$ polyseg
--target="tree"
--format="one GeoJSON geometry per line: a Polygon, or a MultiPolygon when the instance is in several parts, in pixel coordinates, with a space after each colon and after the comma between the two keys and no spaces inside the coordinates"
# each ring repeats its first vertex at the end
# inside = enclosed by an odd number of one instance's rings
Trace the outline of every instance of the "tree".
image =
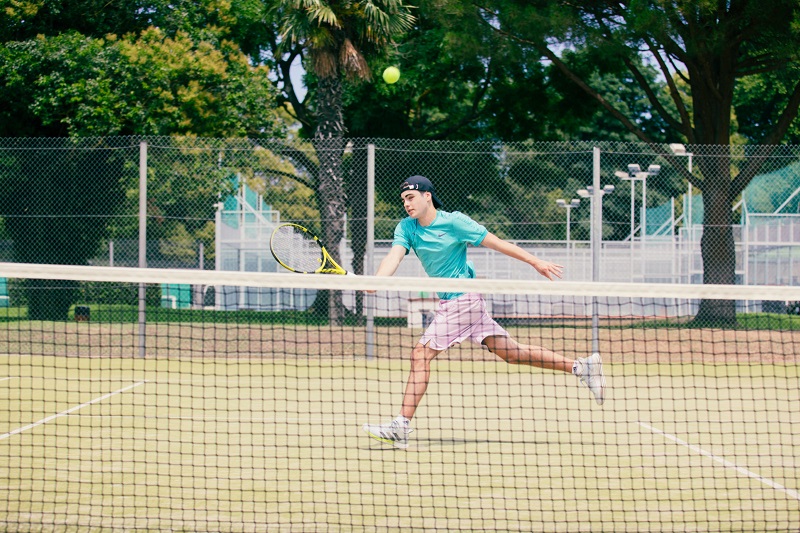
{"type": "MultiPolygon", "coordinates": [[[[270,54],[279,71],[286,103],[302,125],[312,131],[311,138],[318,160],[315,188],[322,223],[323,239],[334,256],[344,235],[344,216],[347,211],[342,158],[345,147],[345,127],[342,113],[344,84],[358,82],[372,78],[367,58],[385,54],[393,39],[411,27],[414,19],[403,0],[366,0],[345,2],[325,0],[278,0],[272,7],[271,12],[279,30],[272,36],[270,54]],[[303,59],[305,68],[313,77],[310,101],[301,101],[291,82],[290,70],[293,62],[298,57],[303,59]]],[[[339,293],[331,293],[328,303],[328,314],[333,324],[342,321],[344,312],[339,293]]]]}
{"type": "Polygon", "coordinates": [[[172,36],[181,31],[199,40],[209,41],[218,38],[229,38],[232,24],[248,10],[248,2],[231,2],[227,0],[71,0],[67,1],[49,0],[8,0],[3,3],[4,17],[0,18],[0,42],[27,41],[39,35],[53,36],[72,31],[88,37],[101,38],[110,34],[120,36],[127,34],[138,34],[150,27],[158,27],[172,36]]]}
{"type": "MultiPolygon", "coordinates": [[[[548,92],[544,66],[538,62],[539,56],[530,57],[529,52],[486,28],[461,1],[448,0],[433,2],[418,2],[417,22],[412,30],[399,39],[391,63],[398,66],[402,73],[400,81],[393,85],[378,83],[348,88],[345,98],[345,115],[349,134],[355,137],[375,137],[443,140],[518,140],[551,138],[549,115],[553,94],[548,92]]],[[[375,66],[382,68],[389,64],[384,60],[375,66]]]]}
{"type": "MultiPolygon", "coordinates": [[[[77,13],[53,15],[52,9],[75,10],[75,4],[34,3],[16,21],[13,32],[3,25],[4,35],[27,36],[32,30],[51,32],[19,41],[5,41],[0,48],[0,137],[67,137],[96,143],[70,153],[68,141],[59,150],[24,153],[6,152],[0,166],[0,212],[5,218],[5,230],[14,240],[15,260],[61,264],[83,264],[96,253],[102,239],[120,230],[120,222],[112,217],[125,207],[126,189],[136,191],[137,174],[129,167],[135,158],[128,152],[127,166],[114,157],[102,136],[138,134],[275,137],[284,133],[275,108],[275,95],[267,68],[252,66],[236,45],[222,37],[226,30],[217,26],[190,28],[191,34],[178,29],[149,27],[138,33],[92,37],[65,28],[70,20],[81,20],[77,13]],[[56,232],[67,236],[63,240],[52,237],[56,232]],[[48,208],[57,218],[46,218],[48,208]]],[[[160,188],[154,187],[152,210],[167,215],[163,224],[151,224],[152,237],[165,236],[178,243],[188,232],[197,237],[209,234],[205,225],[194,221],[213,218],[213,206],[226,176],[207,170],[211,165],[205,164],[205,171],[185,173],[183,183],[192,183],[197,203],[170,200],[161,201],[160,188]]],[[[46,292],[32,291],[29,300],[31,316],[65,319],[71,297],[68,291],[51,291],[49,304],[46,292]]],[[[170,21],[151,9],[128,6],[135,13],[112,18],[109,12],[128,4],[111,2],[95,5],[111,20],[135,19],[140,26],[155,20],[170,21]]],[[[203,162],[194,154],[180,162],[182,168],[195,170],[203,162]]],[[[169,13],[176,6],[185,14],[198,7],[187,1],[163,7],[169,13]]],[[[175,167],[163,174],[179,180],[175,167]]],[[[198,13],[192,20],[206,20],[198,13]]],[[[36,148],[36,141],[27,141],[29,146],[36,148]]],[[[107,29],[121,29],[111,24],[107,29]]]]}
{"type": "MultiPolygon", "coordinates": [[[[64,139],[47,147],[27,145],[34,148],[21,157],[5,155],[0,161],[0,213],[4,214],[6,230],[14,243],[14,259],[24,263],[65,264],[85,264],[97,250],[99,242],[112,215],[108,210],[108,205],[119,205],[124,199],[123,179],[126,156],[125,140],[113,139],[108,142],[102,139],[92,138],[73,142],[64,139]],[[102,195],[87,193],[92,190],[103,191],[102,195]]],[[[27,280],[28,318],[36,320],[64,320],[75,295],[75,283],[66,281],[27,280]]]]}
{"type": "MultiPolygon", "coordinates": [[[[487,147],[490,152],[505,143],[519,141],[560,141],[579,140],[636,141],[636,136],[607,114],[597,102],[587,98],[578,87],[557,68],[540,61],[541,55],[532,47],[507,38],[486,24],[463,2],[444,1],[420,4],[416,27],[400,39],[395,60],[403,73],[401,80],[392,86],[379,82],[351,87],[346,91],[344,114],[349,133],[357,138],[381,137],[456,141],[490,140],[498,144],[487,147]]],[[[497,174],[503,170],[471,172],[463,165],[448,168],[448,173],[459,186],[450,190],[459,207],[487,222],[497,221],[492,230],[503,231],[499,226],[525,228],[525,236],[515,231],[517,238],[556,238],[553,232],[531,223],[529,219],[549,220],[557,213],[553,205],[536,205],[523,199],[535,194],[539,185],[530,179],[536,173],[520,173],[512,188],[497,174]],[[488,184],[496,197],[491,199],[480,190],[488,184]],[[531,206],[536,212],[522,212],[520,205],[531,206]]],[[[572,69],[591,79],[598,92],[630,114],[646,132],[659,142],[668,142],[666,126],[660,116],[652,114],[645,92],[636,84],[621,61],[605,57],[589,46],[564,52],[563,59],[572,69]],[[596,66],[603,62],[604,71],[600,74],[596,66]]],[[[419,173],[424,157],[416,153],[408,162],[391,161],[392,173],[419,173]]],[[[642,64],[640,68],[650,83],[666,96],[665,86],[654,67],[642,64]]],[[[385,180],[378,183],[378,195],[395,202],[396,187],[380,185],[397,180],[385,180]]],[[[619,203],[620,213],[627,211],[621,194],[607,199],[607,209],[619,203]]],[[[354,255],[359,256],[359,234],[351,233],[354,255]]],[[[540,173],[553,178],[560,173],[559,168],[540,173]]],[[[433,164],[429,164],[434,177],[441,171],[433,164]]],[[[350,203],[351,211],[357,207],[355,198],[350,203]]]]}
{"type": "MultiPolygon", "coordinates": [[[[701,243],[704,272],[703,279],[706,284],[735,284],[735,260],[731,208],[733,201],[759,171],[764,158],[750,158],[735,175],[727,158],[702,157],[701,145],[728,146],[731,140],[734,97],[740,82],[758,74],[782,72],[786,77],[787,97],[770,101],[767,105],[780,106],[764,111],[772,118],[760,140],[768,146],[781,142],[796,117],[800,103],[800,62],[798,55],[800,40],[800,5],[795,0],[708,2],[672,0],[588,1],[567,3],[551,1],[498,0],[475,5],[475,9],[486,25],[510,39],[535,49],[642,141],[652,143],[654,139],[628,115],[605,98],[590,84],[590,80],[572,69],[557,52],[565,46],[589,46],[624,63],[634,79],[646,93],[654,113],[661,115],[671,133],[695,146],[695,172],[684,176],[704,194],[704,231],[701,243]],[[667,82],[673,107],[667,107],[644,75],[638,60],[645,53],[667,82]],[[683,80],[689,89],[688,94],[679,90],[677,80],[683,80]]],[[[735,302],[703,300],[695,320],[701,323],[735,323],[735,302]]],[[[676,169],[683,165],[675,160],[676,169]]]]}
{"type": "MultiPolygon", "coordinates": [[[[750,143],[762,143],[781,117],[782,110],[786,108],[797,74],[792,68],[775,72],[770,72],[762,74],[755,74],[744,79],[736,86],[734,97],[734,106],[738,126],[737,131],[750,143]]],[[[795,119],[789,126],[783,140],[792,145],[800,144],[800,123],[795,119]]]]}

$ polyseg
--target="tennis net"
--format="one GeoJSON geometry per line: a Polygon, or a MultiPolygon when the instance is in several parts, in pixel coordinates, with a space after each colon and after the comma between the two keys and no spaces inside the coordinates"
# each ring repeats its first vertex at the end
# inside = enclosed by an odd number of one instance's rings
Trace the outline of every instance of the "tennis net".
{"type": "Polygon", "coordinates": [[[13,530],[349,531],[374,529],[536,531],[786,531],[800,523],[800,422],[797,348],[800,337],[800,288],[576,283],[515,280],[452,280],[5,264],[0,267],[6,290],[0,303],[0,481],[3,497],[2,528],[13,530]],[[602,406],[571,372],[505,362],[482,346],[465,339],[431,361],[428,388],[413,417],[406,450],[369,437],[362,426],[389,424],[401,411],[414,348],[427,327],[442,327],[437,291],[480,293],[489,313],[522,347],[491,343],[512,362],[571,361],[600,352],[607,384],[602,406]],[[706,326],[695,321],[700,299],[735,302],[736,318],[706,326]],[[36,306],[71,304],[62,321],[36,320],[36,306]],[[551,349],[555,357],[527,346],[551,349]]]}

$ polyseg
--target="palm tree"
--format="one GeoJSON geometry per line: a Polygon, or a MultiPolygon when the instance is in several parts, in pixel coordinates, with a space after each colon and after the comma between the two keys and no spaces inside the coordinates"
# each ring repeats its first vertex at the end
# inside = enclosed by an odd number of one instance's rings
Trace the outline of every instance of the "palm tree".
{"type": "MultiPolygon", "coordinates": [[[[340,242],[344,235],[344,218],[346,207],[342,158],[345,148],[342,94],[344,82],[356,83],[372,79],[367,59],[385,54],[393,43],[393,39],[411,28],[415,20],[408,7],[402,0],[363,0],[359,1],[335,0],[279,0],[275,5],[275,14],[280,27],[279,37],[284,50],[290,47],[303,49],[304,67],[318,79],[315,96],[315,113],[312,143],[319,161],[316,189],[324,241],[336,260],[340,242]]],[[[332,292],[328,302],[329,317],[333,323],[340,323],[344,315],[344,308],[341,304],[341,293],[332,292]]]]}

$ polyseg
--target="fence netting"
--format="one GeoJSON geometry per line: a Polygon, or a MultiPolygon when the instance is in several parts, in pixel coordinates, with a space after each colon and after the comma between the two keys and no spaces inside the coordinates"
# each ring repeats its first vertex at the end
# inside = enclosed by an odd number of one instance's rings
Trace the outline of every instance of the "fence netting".
{"type": "MultiPolygon", "coordinates": [[[[404,213],[399,202],[399,184],[410,175],[425,175],[433,181],[446,210],[465,212],[500,237],[534,248],[565,264],[567,280],[591,281],[591,213],[596,202],[601,212],[602,281],[796,285],[798,277],[797,245],[800,236],[797,164],[800,152],[796,146],[690,146],[576,142],[546,143],[457,142],[358,138],[330,146],[295,140],[216,139],[153,137],[76,138],[0,139],[0,259],[13,262],[138,266],[143,254],[149,267],[257,271],[273,268],[264,249],[265,237],[279,221],[299,222],[327,239],[329,247],[357,273],[364,273],[370,208],[374,210],[374,237],[378,255],[404,213]],[[595,148],[599,151],[600,198],[593,198],[595,148]],[[146,248],[139,246],[140,214],[146,219],[146,248]],[[367,206],[368,179],[374,179],[375,195],[372,206],[367,206]],[[146,201],[140,203],[141,175],[146,176],[146,201]],[[374,178],[369,178],[370,146],[374,147],[374,178]]],[[[490,277],[513,278],[513,271],[501,268],[490,277]]]]}
{"type": "Polygon", "coordinates": [[[574,142],[472,142],[353,138],[328,141],[138,137],[0,139],[0,480],[4,529],[246,531],[412,529],[417,530],[786,531],[800,523],[797,320],[800,309],[800,191],[798,146],[699,146],[574,142]],[[564,268],[563,281],[545,282],[527,265],[481,245],[467,249],[478,280],[428,279],[413,252],[390,279],[370,276],[390,251],[395,228],[404,217],[399,185],[414,174],[430,178],[446,211],[465,213],[493,234],[564,268]],[[356,277],[288,274],[274,258],[269,245],[274,229],[286,221],[300,224],[319,237],[333,258],[356,277]],[[490,315],[483,344],[464,336],[440,299],[442,292],[471,294],[464,309],[490,315]],[[442,327],[457,343],[433,358],[426,349],[442,327]]]}

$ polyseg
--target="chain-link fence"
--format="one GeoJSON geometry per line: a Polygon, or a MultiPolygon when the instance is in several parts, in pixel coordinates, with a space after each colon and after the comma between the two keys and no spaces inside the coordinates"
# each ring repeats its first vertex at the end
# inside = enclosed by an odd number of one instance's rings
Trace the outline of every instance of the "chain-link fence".
{"type": "MultiPolygon", "coordinates": [[[[270,271],[278,268],[269,253],[269,234],[279,221],[297,221],[319,234],[345,267],[362,274],[375,266],[390,245],[395,225],[405,214],[399,199],[399,184],[409,176],[419,174],[431,178],[447,211],[463,211],[501,237],[516,242],[536,255],[565,265],[565,280],[797,285],[800,278],[800,177],[800,148],[793,146],[694,146],[609,143],[537,143],[457,142],[357,138],[335,145],[299,141],[146,137],[74,138],[0,139],[0,260],[17,262],[270,271]],[[374,203],[369,207],[367,191],[374,179],[374,203]],[[146,225],[146,247],[138,236],[146,225]]],[[[479,247],[469,251],[479,276],[490,278],[531,278],[527,266],[479,247]]],[[[401,275],[423,274],[413,257],[402,265],[401,275]]]]}

